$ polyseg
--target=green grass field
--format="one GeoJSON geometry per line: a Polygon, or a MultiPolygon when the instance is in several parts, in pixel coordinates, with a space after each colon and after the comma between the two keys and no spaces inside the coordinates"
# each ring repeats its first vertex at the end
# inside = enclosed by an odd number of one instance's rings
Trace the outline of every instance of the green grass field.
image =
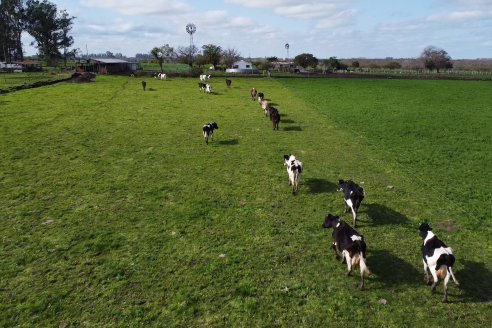
{"type": "Polygon", "coordinates": [[[489,82],[331,79],[233,79],[232,88],[227,89],[223,78],[212,79],[215,93],[209,96],[197,90],[198,79],[147,80],[147,91],[143,91],[138,78],[98,76],[95,83],[81,84],[64,83],[0,96],[0,213],[1,219],[0,268],[0,327],[98,326],[275,327],[403,327],[484,326],[492,321],[491,208],[491,122],[492,87],[489,82]],[[335,186],[339,178],[351,179],[363,185],[367,195],[361,207],[358,231],[364,235],[368,246],[368,265],[373,273],[362,292],[358,290],[358,269],[353,277],[344,276],[346,267],[335,260],[330,244],[331,232],[320,227],[327,213],[342,214],[343,201],[335,186]],[[437,235],[453,248],[457,259],[454,272],[462,287],[450,283],[449,304],[442,304],[442,282],[434,295],[424,283],[417,225],[424,220],[430,223],[437,235]],[[279,131],[275,131],[248,92],[254,86],[264,93],[283,115],[279,131]],[[298,195],[291,195],[282,155],[293,153],[306,165],[298,195]],[[207,147],[201,135],[202,124],[215,120],[220,127],[207,147]]]}
{"type": "Polygon", "coordinates": [[[59,80],[69,78],[71,74],[70,72],[54,71],[42,71],[44,72],[28,73],[0,73],[0,90],[8,90],[14,87],[31,84],[37,82],[45,82],[59,80]]]}

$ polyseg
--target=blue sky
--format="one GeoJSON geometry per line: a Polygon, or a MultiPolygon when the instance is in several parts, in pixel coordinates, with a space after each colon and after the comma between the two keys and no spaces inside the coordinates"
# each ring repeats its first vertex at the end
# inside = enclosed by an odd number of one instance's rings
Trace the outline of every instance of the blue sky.
{"type": "MultiPolygon", "coordinates": [[[[193,43],[200,48],[205,44],[215,44],[225,48],[235,48],[245,57],[261,57],[276,56],[283,59],[287,54],[284,44],[289,43],[289,58],[306,51],[321,59],[335,56],[339,58],[386,58],[417,58],[426,46],[431,45],[445,49],[453,59],[492,58],[492,0],[317,0],[185,0],[53,0],[59,10],[66,9],[71,15],[76,16],[72,32],[75,40],[74,47],[94,53],[110,51],[132,56],[136,53],[148,53],[153,47],[168,44],[174,47],[189,45],[189,36],[184,29],[187,23],[194,23],[197,28],[193,43]]],[[[31,38],[25,34],[23,41],[27,54],[33,54],[37,51],[29,46],[31,38]]]]}

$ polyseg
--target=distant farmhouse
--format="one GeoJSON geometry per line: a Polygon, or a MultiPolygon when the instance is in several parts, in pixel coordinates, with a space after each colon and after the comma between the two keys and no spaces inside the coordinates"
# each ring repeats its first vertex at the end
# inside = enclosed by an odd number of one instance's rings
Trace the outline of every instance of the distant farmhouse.
{"type": "Polygon", "coordinates": [[[259,73],[259,70],[252,67],[252,63],[242,60],[233,63],[232,68],[226,69],[226,72],[231,73],[259,73]]]}
{"type": "Polygon", "coordinates": [[[140,69],[139,63],[133,62],[129,62],[125,60],[113,58],[90,58],[84,62],[77,65],[77,70],[102,74],[121,73],[133,71],[140,69]]]}

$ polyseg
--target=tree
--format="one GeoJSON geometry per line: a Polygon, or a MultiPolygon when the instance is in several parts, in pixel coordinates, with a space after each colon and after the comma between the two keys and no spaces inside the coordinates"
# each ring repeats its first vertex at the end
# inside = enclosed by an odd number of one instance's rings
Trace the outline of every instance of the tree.
{"type": "Polygon", "coordinates": [[[221,58],[222,52],[222,47],[211,44],[207,44],[209,45],[203,45],[202,47],[203,51],[203,55],[207,58],[208,63],[211,63],[214,67],[215,68],[219,63],[221,58]]]}
{"type": "Polygon", "coordinates": [[[323,66],[326,70],[330,70],[333,71],[347,69],[347,65],[344,64],[340,62],[337,58],[332,56],[328,59],[323,61],[323,66]]]}
{"type": "Polygon", "coordinates": [[[21,35],[23,28],[23,14],[24,12],[22,4],[22,0],[0,0],[0,60],[10,62],[23,59],[23,53],[22,48],[21,35]]]}
{"type": "Polygon", "coordinates": [[[41,1],[37,0],[28,0],[26,4],[24,20],[27,32],[35,39],[31,44],[37,46],[39,55],[46,60],[48,64],[53,64],[54,60],[61,57],[60,49],[64,49],[65,54],[67,48],[73,44],[73,38],[68,35],[71,29],[75,17],[71,16],[65,11],[58,13],[56,5],[46,0],[41,1]]]}
{"type": "Polygon", "coordinates": [[[272,57],[268,57],[265,59],[269,62],[277,62],[279,61],[278,58],[279,57],[273,56],[272,57]]]}
{"type": "Polygon", "coordinates": [[[400,69],[402,67],[400,63],[396,61],[391,61],[387,63],[383,66],[386,68],[391,69],[400,69]]]}
{"type": "Polygon", "coordinates": [[[311,54],[305,53],[298,55],[294,58],[294,62],[295,64],[304,68],[311,67],[315,68],[318,64],[318,59],[311,54]]]}
{"type": "Polygon", "coordinates": [[[360,66],[360,63],[358,61],[354,61],[352,64],[352,67],[357,68],[361,67],[360,66]]]}
{"type": "Polygon", "coordinates": [[[231,68],[234,62],[235,62],[240,59],[240,54],[238,50],[233,48],[229,48],[223,51],[222,52],[221,63],[225,65],[227,69],[228,68],[231,68]]]}
{"type": "Polygon", "coordinates": [[[193,63],[193,59],[195,58],[199,51],[197,47],[194,45],[186,47],[180,46],[176,51],[176,55],[178,62],[185,64],[188,64],[193,63]]]}
{"type": "Polygon", "coordinates": [[[151,50],[151,54],[158,63],[162,73],[163,71],[163,63],[165,60],[170,61],[171,59],[176,57],[176,53],[174,52],[174,48],[169,46],[169,44],[166,44],[160,47],[155,47],[151,50]]]}
{"type": "Polygon", "coordinates": [[[438,74],[440,69],[448,69],[453,67],[451,60],[451,58],[445,50],[438,48],[434,46],[427,46],[423,51],[420,57],[423,62],[425,67],[430,70],[437,70],[438,74]]]}

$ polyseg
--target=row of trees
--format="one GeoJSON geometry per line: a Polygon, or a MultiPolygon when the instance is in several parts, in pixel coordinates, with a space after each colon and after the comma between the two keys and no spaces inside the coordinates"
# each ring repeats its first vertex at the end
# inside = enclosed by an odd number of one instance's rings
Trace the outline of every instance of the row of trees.
{"type": "Polygon", "coordinates": [[[163,63],[168,62],[177,62],[187,64],[191,66],[195,65],[200,66],[211,64],[215,68],[220,64],[226,67],[231,67],[233,63],[239,59],[240,55],[239,51],[233,48],[223,49],[219,46],[212,44],[202,45],[202,53],[199,53],[199,49],[194,45],[187,47],[179,47],[175,49],[168,44],[162,45],[164,46],[154,47],[150,52],[152,57],[160,66],[162,72],[163,68],[163,63]]]}
{"type": "MultiPolygon", "coordinates": [[[[451,58],[445,50],[432,46],[428,46],[423,51],[419,59],[423,62],[425,68],[439,72],[440,70],[453,68],[451,58]]],[[[294,57],[294,64],[301,67],[306,68],[310,67],[315,68],[320,65],[324,72],[328,71],[345,70],[349,67],[340,61],[335,57],[331,57],[319,63],[319,60],[311,54],[304,53],[294,57]]],[[[398,69],[402,67],[400,63],[396,61],[390,61],[384,65],[384,68],[393,69],[398,69]]],[[[351,67],[358,68],[359,66],[359,61],[354,61],[351,67]]]]}
{"type": "Polygon", "coordinates": [[[75,17],[69,15],[66,10],[58,11],[57,6],[53,3],[46,0],[27,0],[25,3],[21,0],[1,0],[0,5],[0,61],[4,61],[9,62],[23,60],[23,52],[22,48],[21,35],[24,31],[30,34],[35,40],[30,44],[34,46],[38,49],[38,55],[42,58],[46,60],[49,65],[54,63],[55,60],[63,58],[66,66],[66,59],[75,55],[75,50],[69,50],[74,41],[70,33],[75,17]]]}

